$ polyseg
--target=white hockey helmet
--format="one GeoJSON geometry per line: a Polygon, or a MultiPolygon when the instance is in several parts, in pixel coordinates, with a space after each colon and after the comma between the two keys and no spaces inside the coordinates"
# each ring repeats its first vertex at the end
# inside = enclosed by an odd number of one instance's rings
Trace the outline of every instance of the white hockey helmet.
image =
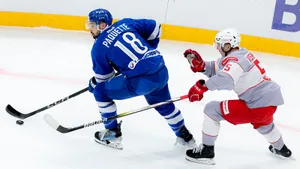
{"type": "Polygon", "coordinates": [[[231,46],[231,48],[239,47],[241,39],[240,35],[236,29],[232,28],[227,28],[217,33],[217,35],[215,37],[215,44],[213,45],[219,45],[223,48],[226,43],[229,43],[231,46]]]}

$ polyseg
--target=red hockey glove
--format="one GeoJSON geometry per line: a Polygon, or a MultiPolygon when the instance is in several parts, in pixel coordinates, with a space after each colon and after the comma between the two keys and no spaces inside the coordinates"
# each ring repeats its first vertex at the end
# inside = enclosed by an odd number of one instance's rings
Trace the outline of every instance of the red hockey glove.
{"type": "Polygon", "coordinates": [[[201,79],[202,80],[197,81],[195,85],[191,87],[188,94],[189,100],[191,102],[198,101],[202,100],[203,96],[203,93],[207,91],[208,89],[207,87],[203,86],[205,84],[205,80],[201,79]]]}
{"type": "Polygon", "coordinates": [[[205,63],[200,55],[197,51],[191,49],[187,49],[184,53],[184,57],[189,61],[190,67],[193,72],[204,72],[205,67],[205,63]]]}

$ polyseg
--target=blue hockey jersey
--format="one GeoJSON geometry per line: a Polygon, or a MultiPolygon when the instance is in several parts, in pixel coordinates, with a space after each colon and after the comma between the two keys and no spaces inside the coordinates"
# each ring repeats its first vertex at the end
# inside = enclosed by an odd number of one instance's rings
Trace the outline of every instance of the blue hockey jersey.
{"type": "Polygon", "coordinates": [[[103,31],[96,39],[91,52],[93,67],[95,73],[95,77],[98,83],[106,81],[114,75],[115,71],[114,69],[128,77],[132,77],[144,74],[149,74],[154,73],[162,67],[164,66],[164,61],[159,51],[156,50],[161,33],[161,25],[154,20],[146,19],[134,19],[126,18],[115,23],[103,31]]]}

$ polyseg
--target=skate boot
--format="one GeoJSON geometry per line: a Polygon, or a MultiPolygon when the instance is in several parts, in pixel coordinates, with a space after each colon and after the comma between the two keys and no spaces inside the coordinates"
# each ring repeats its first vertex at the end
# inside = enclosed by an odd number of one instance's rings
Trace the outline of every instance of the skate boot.
{"type": "Polygon", "coordinates": [[[175,145],[179,144],[185,146],[190,147],[188,148],[193,148],[197,147],[196,142],[193,136],[184,125],[180,130],[180,132],[179,130],[180,134],[179,137],[177,137],[175,145]]]}
{"type": "Polygon", "coordinates": [[[214,157],[215,156],[214,151],[214,146],[209,146],[202,144],[199,147],[192,149],[186,151],[186,160],[193,162],[198,163],[209,165],[213,165],[215,164],[214,157]]]}
{"type": "Polygon", "coordinates": [[[291,156],[292,154],[291,150],[288,149],[286,145],[285,145],[280,149],[282,150],[278,150],[276,149],[271,145],[270,144],[269,149],[270,151],[275,154],[285,157],[287,157],[287,158],[291,156]]]}
{"type": "Polygon", "coordinates": [[[107,129],[100,131],[98,131],[94,134],[95,140],[97,143],[110,147],[122,150],[123,149],[122,142],[122,137],[121,126],[122,120],[118,125],[116,129],[107,129]]]}

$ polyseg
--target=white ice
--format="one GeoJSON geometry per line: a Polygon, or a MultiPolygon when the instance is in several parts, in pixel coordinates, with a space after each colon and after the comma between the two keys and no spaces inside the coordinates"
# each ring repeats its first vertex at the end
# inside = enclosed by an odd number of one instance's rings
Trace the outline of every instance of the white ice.
{"type": "MultiPolygon", "coordinates": [[[[124,168],[137,169],[187,169],[211,168],[218,169],[300,169],[300,132],[299,113],[300,59],[254,52],[271,78],[282,86],[282,90],[285,100],[285,104],[279,108],[275,115],[275,121],[287,145],[293,152],[294,160],[274,157],[268,150],[268,144],[264,137],[260,135],[249,125],[243,125],[235,126],[222,121],[220,134],[216,144],[216,166],[207,166],[188,162],[184,159],[186,151],[180,147],[174,147],[175,136],[163,118],[153,110],[143,112],[123,118],[123,141],[124,149],[120,151],[105,147],[94,142],[93,137],[95,131],[104,128],[101,124],[67,134],[61,134],[49,127],[42,118],[44,114],[49,113],[62,124],[70,127],[93,121],[100,118],[93,96],[88,92],[29,118],[25,120],[23,126],[16,125],[15,118],[6,113],[5,106],[10,104],[20,111],[27,113],[49,104],[79,90],[86,87],[89,79],[93,74],[90,56],[90,51],[93,41],[88,33],[36,28],[24,28],[0,27],[0,140],[0,169],[18,168],[37,169],[116,169],[124,168]]],[[[197,49],[206,60],[212,60],[218,58],[218,53],[209,45],[205,45],[168,41],[162,40],[159,49],[163,53],[170,75],[169,84],[172,96],[175,97],[186,94],[195,81],[201,78],[207,78],[202,75],[192,73],[187,62],[182,55],[183,51],[188,48],[197,49]]],[[[204,105],[210,101],[237,98],[233,92],[226,91],[206,92],[205,97],[201,102],[191,103],[186,100],[175,103],[183,113],[186,125],[195,136],[197,142],[201,143],[201,135],[204,105]]],[[[142,107],[147,105],[143,97],[138,97],[117,102],[119,113],[142,107]]]]}

